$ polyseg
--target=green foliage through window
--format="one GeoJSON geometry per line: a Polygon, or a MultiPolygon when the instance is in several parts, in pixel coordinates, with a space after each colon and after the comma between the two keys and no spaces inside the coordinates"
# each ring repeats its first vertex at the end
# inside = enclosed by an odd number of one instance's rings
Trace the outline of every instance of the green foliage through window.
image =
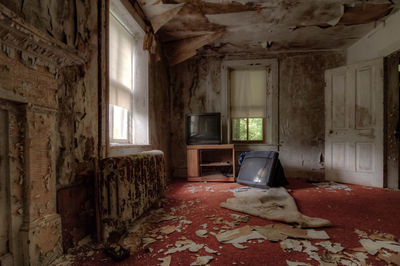
{"type": "Polygon", "coordinates": [[[232,140],[235,141],[263,141],[263,118],[233,118],[232,121],[232,140]]]}

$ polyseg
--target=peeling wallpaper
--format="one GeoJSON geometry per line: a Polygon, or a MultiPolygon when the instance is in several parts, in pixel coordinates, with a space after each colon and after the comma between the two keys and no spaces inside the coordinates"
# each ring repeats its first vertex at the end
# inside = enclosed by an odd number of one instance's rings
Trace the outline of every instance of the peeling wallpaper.
{"type": "Polygon", "coordinates": [[[79,51],[87,60],[86,65],[66,67],[60,70],[53,70],[57,83],[50,88],[43,86],[32,86],[27,82],[28,91],[39,92],[35,87],[43,88],[44,90],[37,99],[45,101],[54,101],[52,107],[58,109],[56,123],[56,133],[57,173],[57,181],[58,187],[66,186],[79,182],[75,177],[83,172],[94,171],[94,161],[97,156],[97,138],[98,130],[97,126],[98,114],[97,102],[98,96],[98,66],[97,62],[98,42],[98,16],[97,0],[91,0],[51,1],[47,0],[17,1],[2,1],[1,3],[24,18],[26,22],[45,33],[79,51]],[[48,89],[56,91],[56,98],[50,95],[48,89]]]}
{"type": "MultiPolygon", "coordinates": [[[[250,59],[277,58],[279,62],[279,146],[280,158],[286,174],[290,177],[297,177],[320,178],[324,176],[324,86],[324,70],[345,64],[345,57],[343,52],[320,52],[316,53],[286,54],[279,54],[271,56],[261,55],[246,58],[240,57],[224,57],[228,59],[250,59]]],[[[171,155],[172,177],[184,177],[186,173],[186,150],[184,122],[186,113],[209,112],[221,112],[222,105],[221,86],[221,69],[222,57],[198,56],[171,68],[171,130],[171,150],[175,151],[171,155]]],[[[262,146],[254,145],[251,149],[275,149],[270,146],[262,146]]]]}
{"type": "MultiPolygon", "coordinates": [[[[89,199],[93,194],[76,198],[73,205],[57,209],[56,201],[59,191],[64,190],[64,195],[69,195],[70,189],[84,184],[89,179],[87,190],[93,189],[93,178],[100,159],[98,154],[99,132],[99,111],[98,94],[103,88],[99,88],[99,60],[98,17],[101,10],[96,0],[74,0],[62,1],[42,0],[10,1],[0,0],[0,11],[8,13],[7,8],[16,13],[17,17],[7,18],[0,16],[0,37],[2,42],[0,46],[0,98],[5,97],[7,103],[16,99],[22,101],[22,115],[25,128],[15,129],[26,131],[26,166],[28,174],[18,178],[23,179],[19,185],[26,188],[23,195],[18,195],[21,202],[11,208],[16,208],[25,222],[22,234],[14,237],[17,244],[14,249],[24,254],[14,252],[20,260],[32,265],[47,265],[62,253],[63,240],[67,240],[69,246],[88,234],[87,225],[78,218],[66,221],[73,228],[62,236],[62,228],[69,213],[79,212],[79,205],[90,215],[94,213],[94,200],[89,199]],[[39,41],[19,34],[18,29],[6,27],[12,19],[16,19],[39,37],[39,41]],[[16,40],[8,37],[9,30],[14,30],[14,36],[20,37],[17,48],[7,46],[7,41],[16,40]],[[76,58],[63,63],[62,58],[70,55],[76,58]],[[12,99],[8,101],[10,94],[12,99]]],[[[151,55],[149,75],[149,103],[150,135],[151,145],[145,148],[162,150],[167,157],[169,153],[169,81],[167,68],[163,61],[151,55]]],[[[146,178],[144,186],[151,186],[155,180],[146,178]]],[[[145,209],[139,209],[135,212],[143,212],[145,209]]],[[[153,197],[160,197],[156,192],[153,197]]],[[[22,224],[17,224],[17,231],[22,224]]],[[[100,73],[107,72],[103,68],[100,73]]],[[[164,174],[161,182],[165,182],[164,174]]]]}

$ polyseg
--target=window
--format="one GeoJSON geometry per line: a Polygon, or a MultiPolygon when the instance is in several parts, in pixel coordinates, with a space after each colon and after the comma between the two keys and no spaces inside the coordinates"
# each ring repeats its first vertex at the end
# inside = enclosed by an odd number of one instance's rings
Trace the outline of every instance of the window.
{"type": "Polygon", "coordinates": [[[221,75],[222,88],[221,95],[222,99],[221,116],[222,120],[223,140],[229,143],[236,143],[240,148],[252,150],[248,145],[260,145],[277,146],[268,148],[271,149],[277,148],[278,142],[278,59],[254,59],[250,60],[226,60],[222,62],[221,75]]]}
{"type": "Polygon", "coordinates": [[[231,140],[234,142],[264,142],[265,138],[265,126],[264,126],[266,115],[267,83],[268,74],[267,69],[242,69],[238,70],[230,70],[230,93],[231,97],[230,101],[231,113],[231,140]]]}
{"type": "Polygon", "coordinates": [[[122,5],[118,1],[114,1],[110,3],[109,28],[109,129],[110,144],[125,144],[144,145],[149,144],[148,137],[148,53],[142,49],[143,45],[144,32],[140,26],[122,5]]]}

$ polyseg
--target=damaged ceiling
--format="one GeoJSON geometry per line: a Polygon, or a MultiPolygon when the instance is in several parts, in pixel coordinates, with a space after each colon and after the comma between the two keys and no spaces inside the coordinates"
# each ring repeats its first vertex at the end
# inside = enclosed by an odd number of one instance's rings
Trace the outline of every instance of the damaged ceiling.
{"type": "Polygon", "coordinates": [[[160,41],[164,43],[165,51],[171,65],[177,64],[196,54],[198,49],[202,48],[209,52],[217,54],[238,53],[258,53],[286,51],[301,51],[342,49],[347,47],[362,37],[375,27],[377,22],[383,20],[392,12],[397,11],[400,0],[375,0],[371,1],[355,0],[241,0],[234,1],[228,0],[139,0],[142,8],[153,27],[160,41]]]}

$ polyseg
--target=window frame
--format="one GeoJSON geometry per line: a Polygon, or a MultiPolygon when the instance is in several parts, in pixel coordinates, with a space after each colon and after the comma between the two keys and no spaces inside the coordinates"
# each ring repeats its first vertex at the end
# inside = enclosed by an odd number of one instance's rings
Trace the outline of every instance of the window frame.
{"type": "MultiPolygon", "coordinates": [[[[110,63],[110,45],[109,41],[110,31],[110,16],[113,16],[133,37],[138,42],[133,45],[133,53],[136,55],[135,49],[142,49],[142,41],[144,40],[146,32],[146,26],[144,22],[136,12],[133,6],[129,3],[122,0],[116,0],[112,1],[106,1],[105,12],[105,27],[104,52],[105,88],[104,95],[105,101],[104,105],[105,109],[104,117],[106,122],[104,127],[105,133],[106,152],[104,156],[117,156],[134,153],[151,149],[150,132],[150,112],[149,108],[150,104],[150,84],[149,80],[150,76],[150,57],[147,50],[142,52],[147,54],[138,59],[140,63],[139,67],[143,66],[147,69],[141,71],[146,71],[145,80],[140,84],[146,86],[145,90],[143,94],[147,101],[147,106],[145,107],[147,120],[147,136],[142,136],[147,138],[147,143],[134,143],[134,134],[133,130],[134,116],[134,90],[131,94],[131,106],[128,112],[128,139],[114,139],[112,134],[113,126],[113,120],[111,116],[113,113],[113,106],[110,102],[110,75],[109,71],[110,63]],[[143,61],[146,65],[144,66],[143,61]]],[[[137,69],[133,67],[134,75],[136,75],[137,69]]],[[[134,78],[132,86],[137,85],[134,78]]]]}
{"type": "MultiPolygon", "coordinates": [[[[133,101],[133,91],[130,92],[131,103],[127,113],[127,139],[117,139],[113,138],[114,126],[114,105],[108,102],[109,110],[109,139],[111,145],[120,144],[132,145],[132,125],[133,101]]],[[[134,40],[135,38],[134,33],[129,30],[125,24],[121,20],[116,13],[116,11],[109,9],[109,17],[113,16],[115,20],[131,35],[134,40]]],[[[113,82],[118,83],[118,81],[111,80],[109,72],[109,67],[108,69],[108,74],[109,78],[108,85],[109,91],[108,89],[109,94],[111,89],[109,85],[113,82]]],[[[135,48],[135,44],[132,43],[132,51],[134,52],[135,48]]],[[[133,54],[131,60],[131,66],[135,63],[133,59],[133,54]]],[[[107,58],[110,58],[110,51],[108,50],[107,58]]],[[[132,82],[130,91],[134,85],[134,80],[132,82]]],[[[109,26],[111,19],[109,19],[108,24],[109,26]]],[[[108,33],[108,39],[110,34],[110,30],[108,33]]],[[[107,61],[110,62],[110,60],[107,61]]],[[[134,73],[131,74],[134,75],[134,73]]],[[[132,70],[133,71],[134,67],[132,70]]]]}
{"type": "Polygon", "coordinates": [[[265,117],[248,117],[232,118],[231,116],[230,121],[230,128],[232,129],[233,127],[233,119],[247,119],[247,135],[246,133],[247,140],[234,140],[233,137],[233,131],[234,130],[230,130],[230,139],[232,143],[237,144],[260,144],[265,143],[266,130],[265,125],[265,117]],[[262,120],[262,126],[263,130],[262,134],[263,136],[262,140],[248,140],[249,134],[249,119],[253,119],[251,118],[261,118],[262,120]]]}
{"type": "Polygon", "coordinates": [[[222,107],[221,111],[223,134],[223,141],[226,143],[232,143],[243,146],[251,145],[249,146],[259,145],[266,146],[277,151],[279,143],[279,125],[278,120],[279,116],[278,73],[278,59],[255,59],[253,60],[223,60],[221,67],[221,78],[222,88],[221,92],[222,100],[222,107]],[[263,125],[264,129],[263,136],[263,141],[232,141],[232,122],[230,110],[231,110],[230,105],[231,96],[230,87],[230,71],[237,69],[259,69],[264,68],[270,69],[271,80],[272,84],[267,90],[266,116],[263,120],[263,125]]]}
{"type": "Polygon", "coordinates": [[[113,120],[114,114],[114,105],[110,104],[108,104],[109,106],[109,131],[110,137],[109,137],[111,145],[120,144],[122,144],[131,145],[130,140],[132,137],[132,121],[131,123],[132,115],[132,105],[130,109],[128,109],[127,116],[128,116],[127,119],[128,122],[127,127],[127,139],[115,139],[113,138],[114,124],[114,118],[113,120]]]}

